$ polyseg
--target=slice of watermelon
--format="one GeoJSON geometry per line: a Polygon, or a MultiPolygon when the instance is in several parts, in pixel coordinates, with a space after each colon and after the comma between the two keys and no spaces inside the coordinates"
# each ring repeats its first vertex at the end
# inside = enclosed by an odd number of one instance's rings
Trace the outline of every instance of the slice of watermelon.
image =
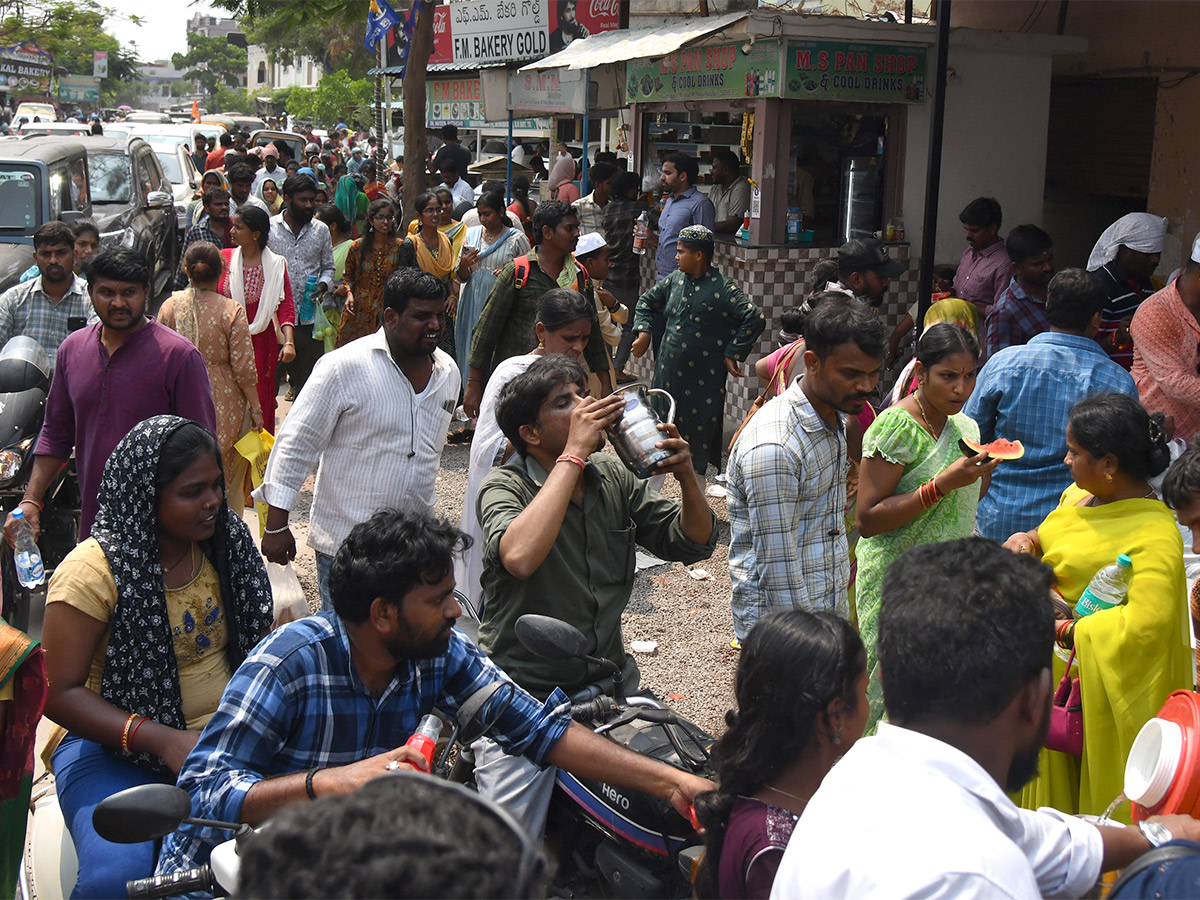
{"type": "Polygon", "coordinates": [[[965,439],[960,439],[959,446],[965,456],[974,456],[980,453],[984,453],[991,457],[1006,460],[1012,460],[1020,458],[1024,455],[1025,449],[1021,441],[1011,441],[1003,439],[997,439],[986,444],[973,442],[965,439]]]}

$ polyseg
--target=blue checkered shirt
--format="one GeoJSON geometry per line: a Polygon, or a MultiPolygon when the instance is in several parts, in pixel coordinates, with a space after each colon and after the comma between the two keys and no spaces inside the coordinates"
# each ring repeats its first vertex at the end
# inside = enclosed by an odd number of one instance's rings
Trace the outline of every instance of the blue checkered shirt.
{"type": "Polygon", "coordinates": [[[1094,340],[1083,336],[1049,331],[1034,337],[1026,345],[1003,348],[984,365],[964,412],[978,423],[982,443],[999,438],[1022,441],[1026,451],[1021,459],[1003,462],[992,474],[989,490],[979,501],[976,522],[981,535],[1002,542],[1015,532],[1033,529],[1056,507],[1062,492],[1073,482],[1064,460],[1066,449],[1065,437],[1069,411],[1077,401],[1098,393],[1113,391],[1137,398],[1136,386],[1129,373],[1109,358],[1094,340]]]}
{"type": "Polygon", "coordinates": [[[48,353],[53,367],[58,348],[70,333],[69,318],[85,318],[90,325],[97,320],[84,280],[75,275],[71,286],[57,305],[42,288],[41,274],[31,280],[15,285],[0,296],[0,348],[12,337],[23,335],[36,340],[48,353]]]}
{"type": "Polygon", "coordinates": [[[1031,296],[1022,288],[1014,276],[1008,286],[1001,294],[986,315],[985,326],[985,343],[983,361],[1007,347],[1027,344],[1033,336],[1049,331],[1050,325],[1044,301],[1031,296]]]}
{"type": "MultiPolygon", "coordinates": [[[[237,670],[223,692],[222,701],[181,770],[177,784],[192,795],[192,815],[238,823],[246,795],[254,785],[267,778],[322,767],[345,766],[401,746],[435,706],[452,717],[473,691],[508,676],[456,630],[444,655],[403,665],[380,697],[374,698],[359,676],[351,657],[347,633],[335,613],[325,612],[278,628],[262,641],[237,670]]],[[[570,723],[569,702],[559,689],[543,705],[519,688],[489,735],[510,753],[524,755],[539,765],[570,723]]],[[[229,838],[228,832],[185,826],[164,839],[157,874],[185,870],[206,861],[213,845],[229,838]]]]}
{"type": "Polygon", "coordinates": [[[848,617],[849,556],[845,526],[847,456],[844,429],[845,417],[839,414],[839,428],[834,430],[817,414],[797,380],[781,395],[766,404],[740,435],[730,455],[727,478],[727,504],[731,533],[729,560],[735,633],[743,641],[757,620],[771,611],[795,607],[814,612],[824,610],[848,617]]]}

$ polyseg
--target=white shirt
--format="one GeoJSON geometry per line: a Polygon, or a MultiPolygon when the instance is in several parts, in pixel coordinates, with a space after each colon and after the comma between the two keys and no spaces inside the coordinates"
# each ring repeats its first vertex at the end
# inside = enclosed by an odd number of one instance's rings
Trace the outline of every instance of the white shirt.
{"type": "Polygon", "coordinates": [[[510,156],[513,163],[520,165],[525,165],[527,156],[523,145],[518,144],[511,152],[510,156]]]}
{"type": "Polygon", "coordinates": [[[474,192],[472,188],[461,176],[452,187],[443,182],[437,188],[446,188],[451,191],[456,203],[467,202],[473,204],[475,203],[474,192]]]}
{"type": "Polygon", "coordinates": [[[353,527],[383,508],[431,511],[436,501],[435,483],[451,417],[458,400],[461,377],[453,358],[439,349],[433,353],[433,372],[425,389],[419,395],[392,358],[383,329],[322,356],[278,432],[261,486],[253,493],[257,500],[290,511],[307,476],[316,468],[317,474],[307,542],[316,551],[332,556],[353,527]]]}
{"type": "Polygon", "coordinates": [[[259,188],[264,181],[268,180],[273,180],[282,195],[282,187],[283,183],[286,178],[286,170],[277,165],[273,171],[268,172],[265,167],[259,169],[256,174],[251,190],[252,196],[256,196],[259,188]]]}
{"type": "Polygon", "coordinates": [[[1016,807],[995,781],[974,759],[942,741],[884,722],[874,737],[862,738],[828,774],[795,826],[773,885],[771,900],[802,898],[955,898],[959,900],[1004,898],[1079,897],[1099,878],[1103,848],[1100,833],[1093,825],[1054,810],[1029,811],[1016,807]]]}

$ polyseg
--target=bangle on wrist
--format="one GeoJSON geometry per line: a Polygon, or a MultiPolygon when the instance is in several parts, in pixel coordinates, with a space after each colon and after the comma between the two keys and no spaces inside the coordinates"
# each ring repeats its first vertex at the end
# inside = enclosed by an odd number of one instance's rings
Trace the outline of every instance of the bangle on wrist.
{"type": "Polygon", "coordinates": [[[120,742],[122,751],[128,754],[131,752],[129,748],[129,743],[131,728],[135,721],[138,717],[136,713],[131,713],[126,720],[123,728],[120,742]]]}
{"type": "Polygon", "coordinates": [[[578,465],[581,471],[585,469],[587,464],[585,460],[575,455],[565,453],[556,458],[556,462],[570,462],[578,465]]]}
{"type": "Polygon", "coordinates": [[[315,767],[308,770],[305,780],[305,788],[308,798],[315,801],[317,798],[314,788],[313,783],[314,776],[320,771],[327,767],[315,767]]]}
{"type": "Polygon", "coordinates": [[[285,341],[282,346],[291,346],[295,347],[294,342],[289,340],[290,341],[285,341]]]}
{"type": "Polygon", "coordinates": [[[130,731],[127,741],[127,745],[126,752],[133,754],[132,745],[137,732],[143,724],[147,721],[147,717],[139,717],[136,723],[130,731]]]}
{"type": "Polygon", "coordinates": [[[44,508],[44,504],[37,500],[28,497],[24,497],[19,501],[18,506],[27,503],[34,505],[40,511],[44,508]]]}
{"type": "Polygon", "coordinates": [[[274,535],[284,533],[290,529],[290,525],[286,524],[284,526],[274,529],[268,528],[264,528],[264,534],[269,535],[274,535]]]}

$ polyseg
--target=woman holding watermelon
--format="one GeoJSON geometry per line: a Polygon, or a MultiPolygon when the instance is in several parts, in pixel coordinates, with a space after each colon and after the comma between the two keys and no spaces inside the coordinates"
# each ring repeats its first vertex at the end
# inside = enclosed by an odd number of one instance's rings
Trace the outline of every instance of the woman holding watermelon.
{"type": "Polygon", "coordinates": [[[870,715],[867,732],[872,732],[883,711],[881,686],[876,669],[877,626],[883,578],[891,562],[912,546],[967,537],[973,532],[977,502],[999,460],[982,453],[964,457],[960,440],[979,441],[978,425],[961,411],[974,389],[979,349],[977,339],[959,325],[940,323],[923,332],[916,349],[917,390],[881,413],[864,434],[856,520],[862,536],[857,547],[856,607],[860,632],[868,652],[870,715]]]}
{"type": "MultiPolygon", "coordinates": [[[[1148,481],[1166,468],[1169,458],[1162,413],[1149,414],[1135,399],[1114,392],[1086,397],[1071,409],[1066,435],[1068,465],[1075,483],[1063,493],[1059,504],[1034,531],[1014,533],[1004,545],[1013,551],[1038,556],[1054,570],[1057,589],[1072,608],[1096,572],[1124,553],[1132,559],[1132,580],[1124,603],[1080,618],[1061,635],[1060,644],[1066,651],[1074,647],[1083,700],[1083,752],[1081,757],[1043,749],[1036,779],[1025,785],[1018,803],[1029,809],[1048,805],[1067,813],[1098,814],[1122,791],[1125,761],[1139,729],[1157,712],[1172,690],[1192,688],[1182,541],[1173,514],[1151,488],[1148,481]]],[[[1054,659],[1053,683],[1057,684],[1066,668],[1063,659],[1054,659]]],[[[1130,809],[1123,807],[1116,817],[1128,823],[1130,809]]]]}

